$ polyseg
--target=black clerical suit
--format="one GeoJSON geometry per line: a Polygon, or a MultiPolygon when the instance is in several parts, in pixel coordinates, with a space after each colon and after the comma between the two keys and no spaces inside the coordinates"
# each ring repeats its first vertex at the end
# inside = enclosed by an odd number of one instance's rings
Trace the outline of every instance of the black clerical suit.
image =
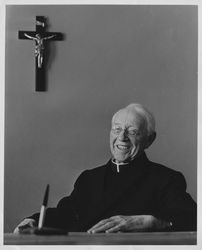
{"type": "MultiPolygon", "coordinates": [[[[48,208],[45,222],[45,226],[61,228],[71,231],[86,231],[91,227],[101,220],[116,215],[152,215],[159,219],[164,220],[173,224],[171,230],[176,231],[196,230],[196,203],[186,191],[186,182],[183,176],[180,172],[172,170],[166,167],[148,160],[145,153],[135,159],[129,165],[120,166],[120,172],[118,173],[115,165],[111,160],[105,165],[89,170],[83,171],[75,183],[74,188],[71,195],[60,200],[56,208],[48,208]]],[[[39,215],[35,214],[29,218],[38,219],[39,215]]]]}

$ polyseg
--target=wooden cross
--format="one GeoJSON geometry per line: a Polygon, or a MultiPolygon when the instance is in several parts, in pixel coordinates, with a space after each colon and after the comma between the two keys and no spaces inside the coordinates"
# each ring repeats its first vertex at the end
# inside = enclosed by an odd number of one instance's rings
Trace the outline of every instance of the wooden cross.
{"type": "Polygon", "coordinates": [[[19,39],[26,39],[35,41],[35,63],[36,67],[35,72],[35,77],[36,81],[35,88],[36,91],[45,91],[46,89],[46,73],[45,75],[46,69],[45,71],[47,64],[47,49],[48,45],[47,42],[63,40],[63,35],[62,33],[54,32],[46,32],[45,29],[46,24],[45,21],[46,21],[44,16],[36,16],[36,31],[19,31],[18,36],[19,39]]]}

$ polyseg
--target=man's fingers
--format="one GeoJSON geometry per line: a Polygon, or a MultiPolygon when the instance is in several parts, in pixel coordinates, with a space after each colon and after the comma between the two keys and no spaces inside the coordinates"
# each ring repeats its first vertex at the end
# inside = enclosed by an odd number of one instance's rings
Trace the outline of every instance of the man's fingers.
{"type": "Polygon", "coordinates": [[[95,226],[97,227],[94,227],[87,231],[90,233],[94,233],[103,231],[106,226],[107,228],[107,224],[108,226],[110,222],[104,222],[104,223],[97,225],[95,226]]]}
{"type": "Polygon", "coordinates": [[[115,226],[115,225],[119,222],[111,218],[107,219],[101,221],[95,225],[86,232],[91,233],[93,233],[105,231],[110,228],[115,226]]]}
{"type": "Polygon", "coordinates": [[[122,226],[124,224],[125,220],[123,217],[124,216],[117,215],[115,216],[113,216],[107,219],[102,220],[92,227],[86,232],[91,233],[93,233],[109,231],[109,232],[116,231],[116,232],[120,230],[120,225],[122,226]],[[114,229],[111,229],[112,228],[114,229]]]}
{"type": "Polygon", "coordinates": [[[14,234],[18,234],[19,233],[19,229],[20,228],[16,227],[13,232],[14,234]]]}
{"type": "Polygon", "coordinates": [[[111,229],[106,230],[106,233],[110,233],[117,232],[121,231],[122,224],[119,224],[115,226],[110,228],[111,229]]]}
{"type": "Polygon", "coordinates": [[[92,227],[86,232],[91,233],[99,232],[104,231],[105,231],[110,228],[116,226],[118,224],[120,224],[123,219],[122,216],[116,215],[117,216],[113,216],[109,218],[102,220],[92,227]]]}
{"type": "Polygon", "coordinates": [[[26,225],[18,226],[19,230],[21,230],[32,227],[34,225],[30,224],[24,224],[26,225]]]}
{"type": "Polygon", "coordinates": [[[115,223],[114,221],[110,221],[112,222],[108,222],[101,226],[98,227],[92,230],[94,231],[92,233],[104,232],[112,227],[114,227],[115,223]]]}
{"type": "Polygon", "coordinates": [[[102,220],[89,229],[88,232],[91,232],[95,229],[103,225],[108,222],[108,219],[103,219],[105,220],[102,220]]]}
{"type": "Polygon", "coordinates": [[[13,232],[14,233],[20,233],[23,229],[30,228],[30,226],[28,225],[20,225],[22,226],[17,226],[13,232]]]}
{"type": "Polygon", "coordinates": [[[24,229],[28,228],[32,228],[34,227],[36,223],[35,220],[31,219],[26,219],[24,220],[15,228],[13,233],[19,233],[24,229]]]}

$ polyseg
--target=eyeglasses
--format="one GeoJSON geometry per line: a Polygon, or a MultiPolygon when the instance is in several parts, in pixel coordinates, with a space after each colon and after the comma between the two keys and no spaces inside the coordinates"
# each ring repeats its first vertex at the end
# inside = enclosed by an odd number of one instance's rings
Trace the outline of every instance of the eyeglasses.
{"type": "Polygon", "coordinates": [[[138,130],[137,130],[133,128],[126,128],[124,129],[120,127],[114,126],[116,127],[112,127],[111,131],[115,134],[118,135],[122,132],[124,132],[128,135],[133,136],[137,136],[139,134],[138,130]]]}

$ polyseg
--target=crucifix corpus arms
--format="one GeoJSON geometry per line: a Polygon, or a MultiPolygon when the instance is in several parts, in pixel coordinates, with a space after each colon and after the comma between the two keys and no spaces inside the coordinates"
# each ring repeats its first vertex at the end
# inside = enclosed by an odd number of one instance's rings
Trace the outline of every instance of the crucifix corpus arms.
{"type": "Polygon", "coordinates": [[[34,38],[33,36],[26,34],[28,33],[24,33],[24,37],[25,36],[29,39],[34,40],[36,42],[35,47],[35,57],[37,57],[37,62],[38,62],[37,66],[40,68],[42,67],[44,50],[44,45],[43,41],[46,40],[50,39],[56,36],[57,35],[53,35],[46,37],[41,37],[41,35],[37,33],[34,38]]]}

